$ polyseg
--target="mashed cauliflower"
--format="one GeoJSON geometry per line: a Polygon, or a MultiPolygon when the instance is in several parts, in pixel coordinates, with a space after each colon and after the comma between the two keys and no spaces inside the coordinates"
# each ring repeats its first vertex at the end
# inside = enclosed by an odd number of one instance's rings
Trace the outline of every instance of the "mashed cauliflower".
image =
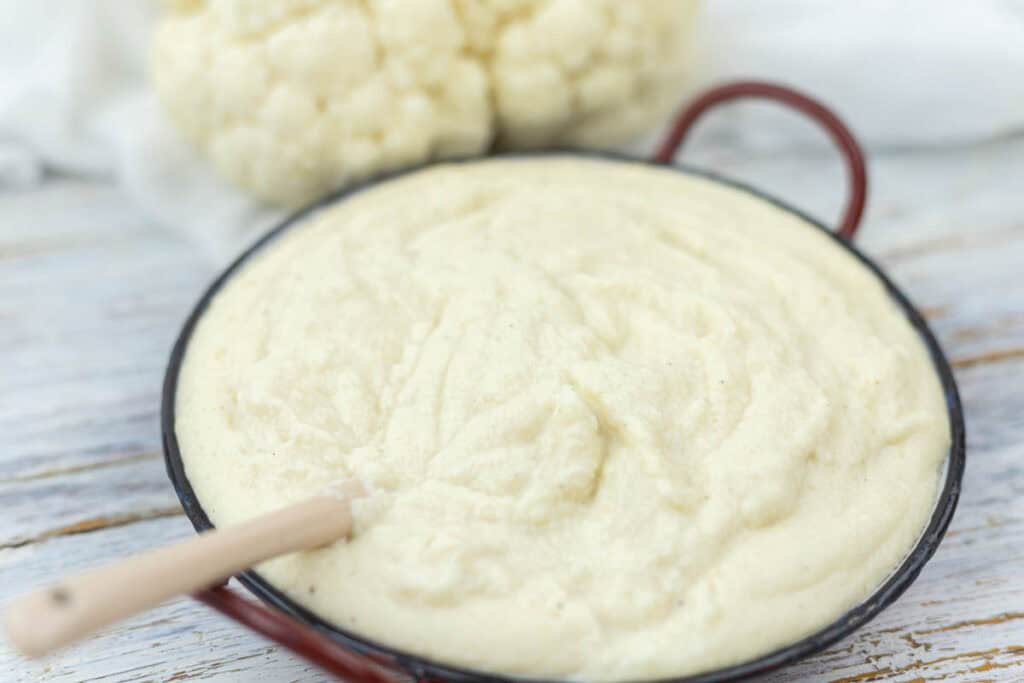
{"type": "Polygon", "coordinates": [[[264,248],[223,287],[194,331],[179,381],[176,429],[191,485],[215,524],[227,525],[315,494],[342,477],[359,476],[377,491],[360,505],[354,540],[282,558],[258,567],[261,574],[324,618],[375,640],[444,662],[496,672],[602,680],[675,676],[739,662],[781,647],[831,622],[877,587],[915,543],[932,510],[950,437],[940,385],[922,342],[872,273],[808,223],[749,194],[705,179],[629,162],[552,157],[503,159],[438,166],[380,184],[320,211],[264,248]]]}

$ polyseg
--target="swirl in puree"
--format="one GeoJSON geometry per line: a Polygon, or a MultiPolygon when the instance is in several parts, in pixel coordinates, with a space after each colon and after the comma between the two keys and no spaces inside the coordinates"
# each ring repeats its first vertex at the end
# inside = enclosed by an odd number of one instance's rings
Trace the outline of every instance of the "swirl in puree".
{"type": "Polygon", "coordinates": [[[950,439],[941,387],[924,345],[875,275],[807,221],[743,191],[707,179],[632,162],[553,155],[438,165],[375,185],[313,214],[250,257],[214,298],[188,345],[178,393],[176,430],[191,484],[214,524],[227,525],[316,494],[340,479],[357,476],[375,492],[358,504],[354,539],[268,562],[257,571],[320,616],[370,639],[442,662],[495,672],[599,681],[674,676],[736,663],[788,644],[831,622],[873,592],[913,546],[933,508],[950,439]]]}

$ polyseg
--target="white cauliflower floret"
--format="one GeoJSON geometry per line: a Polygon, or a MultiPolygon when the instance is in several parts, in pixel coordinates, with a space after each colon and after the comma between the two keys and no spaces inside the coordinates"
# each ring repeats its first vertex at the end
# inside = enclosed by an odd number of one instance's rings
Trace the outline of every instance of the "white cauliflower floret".
{"type": "Polygon", "coordinates": [[[531,147],[555,144],[600,147],[618,144],[661,118],[675,102],[685,65],[686,33],[693,16],[693,0],[173,0],[156,34],[153,61],[156,88],[176,124],[225,176],[263,200],[297,206],[357,179],[422,160],[478,154],[491,146],[531,147]]]}

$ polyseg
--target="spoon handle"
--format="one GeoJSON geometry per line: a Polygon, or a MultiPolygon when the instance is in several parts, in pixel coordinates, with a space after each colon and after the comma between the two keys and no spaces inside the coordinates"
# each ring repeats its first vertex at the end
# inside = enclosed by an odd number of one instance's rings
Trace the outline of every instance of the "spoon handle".
{"type": "Polygon", "coordinates": [[[26,656],[37,657],[82,638],[105,626],[153,607],[173,597],[207,588],[262,561],[288,553],[316,548],[349,535],[352,528],[351,499],[359,493],[351,488],[336,495],[322,495],[263,515],[237,525],[209,531],[187,540],[142,553],[64,580],[50,587],[27,594],[13,601],[5,612],[4,625],[9,641],[26,656]]]}

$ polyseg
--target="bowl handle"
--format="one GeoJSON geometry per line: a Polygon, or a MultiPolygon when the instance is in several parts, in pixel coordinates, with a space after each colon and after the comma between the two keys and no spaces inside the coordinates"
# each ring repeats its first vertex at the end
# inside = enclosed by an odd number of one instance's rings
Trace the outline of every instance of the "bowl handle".
{"type": "Polygon", "coordinates": [[[284,613],[243,597],[237,592],[223,585],[194,593],[194,598],[269,639],[276,642],[324,670],[343,680],[361,683],[396,683],[410,680],[409,677],[374,663],[369,656],[363,656],[342,647],[314,629],[288,617],[284,613]]]}
{"type": "Polygon", "coordinates": [[[801,112],[821,126],[839,149],[845,161],[850,189],[848,199],[837,232],[844,240],[852,241],[861,221],[867,194],[867,174],[864,154],[861,147],[847,126],[831,111],[819,102],[806,95],[786,87],[765,82],[753,81],[741,81],[718,86],[704,92],[684,108],[677,117],[668,135],[658,149],[652,160],[660,163],[671,164],[680,147],[696,122],[706,111],[722,103],[747,98],[769,99],[801,112]]]}

